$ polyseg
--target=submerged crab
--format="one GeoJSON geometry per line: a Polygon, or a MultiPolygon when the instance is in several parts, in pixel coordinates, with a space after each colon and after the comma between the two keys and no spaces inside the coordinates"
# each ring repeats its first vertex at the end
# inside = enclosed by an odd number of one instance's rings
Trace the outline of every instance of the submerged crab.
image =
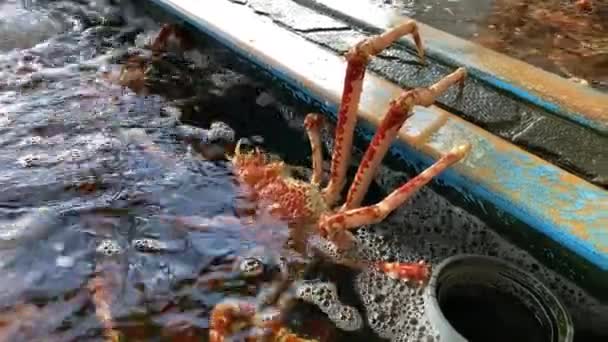
{"type": "Polygon", "coordinates": [[[163,63],[162,54],[174,48],[181,50],[187,50],[191,48],[191,43],[187,33],[176,25],[165,24],[150,43],[148,47],[150,51],[137,51],[128,53],[124,62],[118,73],[108,72],[104,73],[104,77],[113,82],[130,89],[134,92],[140,94],[147,94],[149,91],[149,83],[151,75],[155,72],[155,67],[161,67],[160,63],[166,66],[169,63],[163,63]]]}
{"type": "MultiPolygon", "coordinates": [[[[364,207],[360,206],[375,173],[390,145],[407,118],[411,116],[413,107],[417,105],[428,106],[452,85],[458,83],[462,84],[466,75],[465,69],[461,68],[427,88],[421,88],[405,91],[392,102],[364,156],[343,205],[337,206],[338,199],[345,183],[346,170],[349,164],[360,96],[366,67],[370,57],[378,54],[403,35],[412,34],[421,60],[424,55],[416,24],[412,22],[407,22],[378,36],[371,37],[355,45],[346,55],[347,65],[343,92],[335,135],[335,144],[332,157],[329,183],[322,189],[322,157],[320,131],[322,123],[321,116],[317,114],[308,114],[304,123],[311,143],[313,159],[313,171],[310,183],[293,178],[290,172],[291,168],[280,161],[273,160],[260,150],[243,152],[238,144],[235,153],[231,159],[238,181],[248,189],[262,211],[287,222],[293,236],[295,250],[306,253],[312,250],[318,251],[335,262],[349,266],[364,267],[374,267],[391,277],[423,283],[429,278],[430,269],[424,262],[413,263],[361,261],[353,258],[355,245],[351,229],[379,222],[401,205],[416,191],[445,169],[462,159],[471,147],[467,144],[456,147],[442,157],[426,170],[403,185],[377,204],[364,207]]],[[[285,309],[290,301],[282,300],[283,296],[275,295],[273,300],[265,304],[278,303],[270,315],[254,303],[231,300],[218,304],[212,312],[210,326],[210,341],[224,341],[229,335],[253,326],[257,332],[248,336],[252,339],[269,336],[274,340],[297,339],[280,324],[285,309]]]]}
{"type": "Polygon", "coordinates": [[[311,263],[300,259],[296,261],[261,246],[247,252],[234,260],[228,277],[219,281],[239,279],[255,283],[258,295],[254,300],[234,299],[226,300],[215,306],[211,314],[210,341],[223,341],[228,337],[241,336],[248,340],[269,339],[275,341],[315,341],[322,342],[335,340],[336,328],[350,331],[359,329],[362,325],[362,318],[354,307],[342,304],[338,298],[337,289],[332,283],[317,281],[304,281],[298,280],[320,265],[320,259],[316,258],[311,263]],[[297,333],[285,324],[292,308],[299,300],[317,306],[329,319],[324,318],[317,313],[298,314],[292,322],[297,321],[297,333]]]}

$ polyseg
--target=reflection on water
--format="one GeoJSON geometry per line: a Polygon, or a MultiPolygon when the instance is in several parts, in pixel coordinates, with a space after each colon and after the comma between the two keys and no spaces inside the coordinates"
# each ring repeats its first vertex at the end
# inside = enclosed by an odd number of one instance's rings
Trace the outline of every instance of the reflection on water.
{"type": "Polygon", "coordinates": [[[437,28],[476,42],[573,80],[603,90],[608,90],[608,0],[548,0],[544,1],[524,0],[435,0],[427,1],[405,0],[394,0],[382,1],[372,0],[383,6],[393,6],[406,15],[437,28]]]}
{"type": "MultiPolygon", "coordinates": [[[[106,1],[71,1],[33,2],[29,11],[14,1],[3,1],[0,7],[0,216],[0,341],[55,341],[98,340],[106,323],[104,309],[91,304],[100,297],[111,304],[111,314],[121,330],[134,340],[160,336],[178,339],[206,337],[209,310],[224,296],[205,282],[191,286],[201,272],[209,272],[210,281],[227,275],[221,270],[241,248],[248,248],[239,226],[195,231],[177,228],[164,217],[176,215],[198,218],[220,215],[234,218],[239,195],[227,162],[202,157],[199,150],[217,156],[223,153],[212,130],[181,130],[176,124],[176,115],[209,129],[213,121],[222,120],[244,137],[255,136],[269,131],[278,132],[262,142],[284,146],[299,141],[277,118],[280,114],[267,94],[263,106],[255,101],[264,90],[251,80],[219,64],[223,52],[211,47],[190,56],[197,64],[171,54],[146,75],[147,95],[139,95],[112,82],[121,62],[134,54],[147,54],[146,44],[159,26],[138,18],[125,16],[126,11],[106,1]],[[96,275],[105,275],[102,283],[90,280],[96,275]],[[188,144],[189,139],[210,143],[188,144]]],[[[303,146],[294,151],[307,151],[303,146]]]]}

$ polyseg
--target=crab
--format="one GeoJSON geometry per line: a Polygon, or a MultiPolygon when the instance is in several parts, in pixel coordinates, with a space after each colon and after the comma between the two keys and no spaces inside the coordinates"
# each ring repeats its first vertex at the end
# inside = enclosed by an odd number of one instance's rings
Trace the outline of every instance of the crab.
{"type": "MultiPolygon", "coordinates": [[[[425,56],[416,22],[408,21],[379,35],[370,37],[354,45],[346,54],[347,63],[331,161],[329,180],[323,187],[323,157],[321,147],[321,131],[324,121],[319,113],[311,113],[306,116],[304,125],[311,144],[312,158],[312,173],[309,182],[296,178],[293,172],[295,168],[259,149],[244,151],[241,144],[237,143],[233,154],[229,158],[236,178],[256,205],[253,221],[276,220],[287,223],[291,250],[316,260],[317,256],[353,268],[373,268],[393,278],[424,286],[430,275],[430,267],[424,262],[395,262],[360,260],[352,230],[380,222],[436,176],[465,157],[471,148],[470,144],[457,145],[424,171],[404,184],[375,205],[361,206],[376,171],[402,126],[411,115],[415,106],[429,106],[452,86],[458,84],[462,87],[467,74],[465,68],[459,68],[429,87],[406,90],[392,101],[363,157],[343,203],[338,203],[346,182],[346,172],[349,165],[360,99],[366,67],[370,60],[403,36],[412,35],[420,59],[424,64],[425,56]]],[[[254,301],[230,298],[217,304],[211,312],[209,338],[213,342],[225,341],[236,334],[244,334],[247,340],[269,339],[274,340],[309,341],[294,333],[284,325],[286,314],[297,299],[306,300],[306,294],[300,289],[309,288],[306,284],[282,275],[254,301]]],[[[169,25],[165,25],[152,46],[154,52],[166,48],[168,39],[178,32],[169,25]]],[[[324,285],[325,291],[335,297],[335,285],[324,285]]],[[[356,309],[339,304],[338,311],[351,313],[356,309]]],[[[188,220],[178,219],[180,225],[191,226],[188,220]]],[[[421,136],[430,136],[429,132],[423,132],[421,136]]],[[[358,328],[357,323],[348,328],[358,328]]]]}
{"type": "Polygon", "coordinates": [[[304,342],[313,341],[322,342],[335,340],[337,325],[331,323],[341,320],[335,316],[347,314],[351,319],[337,324],[338,328],[349,331],[358,330],[362,325],[362,319],[356,309],[340,302],[335,284],[318,280],[298,280],[304,275],[310,274],[312,270],[321,264],[322,259],[316,258],[312,262],[300,259],[295,260],[263,247],[257,247],[234,259],[228,280],[240,279],[255,283],[260,292],[254,299],[242,299],[230,298],[221,302],[214,307],[210,320],[210,341],[225,341],[227,337],[243,336],[248,341],[263,340],[304,342]],[[318,314],[298,314],[295,321],[290,318],[291,309],[300,301],[317,306],[325,315],[329,316],[329,320],[318,314]],[[293,322],[297,321],[297,332],[285,324],[288,319],[293,322]]]}
{"type": "Polygon", "coordinates": [[[136,51],[127,53],[126,59],[122,65],[118,73],[106,72],[102,75],[110,81],[130,89],[136,93],[141,94],[147,94],[149,91],[149,82],[150,76],[154,71],[154,67],[163,62],[161,56],[165,52],[174,49],[185,51],[191,49],[191,43],[188,34],[178,26],[170,24],[165,24],[148,45],[149,51],[136,51]]]}
{"type": "Polygon", "coordinates": [[[230,275],[223,280],[239,279],[256,283],[256,288],[262,289],[255,300],[234,299],[224,300],[215,306],[210,316],[210,341],[224,341],[228,335],[240,334],[249,340],[268,338],[275,341],[318,341],[331,334],[331,330],[326,327],[316,332],[318,339],[306,339],[284,326],[282,313],[287,311],[295,302],[296,297],[294,291],[289,291],[297,288],[292,283],[293,278],[298,271],[303,271],[292,264],[288,264],[281,255],[260,247],[252,250],[236,258],[232,265],[230,275]]]}
{"type": "Polygon", "coordinates": [[[483,45],[563,76],[575,82],[604,90],[608,85],[608,69],[605,64],[608,57],[608,28],[605,18],[608,11],[608,1],[581,0],[523,1],[499,0],[493,3],[491,13],[486,17],[484,26],[489,28],[480,31],[477,41],[483,45]],[[553,38],[547,40],[548,35],[553,38]]]}
{"type": "MultiPolygon", "coordinates": [[[[411,116],[414,105],[429,106],[452,85],[459,84],[462,88],[466,74],[465,68],[460,68],[429,87],[407,90],[392,101],[363,157],[343,204],[339,206],[338,201],[346,182],[346,172],[349,165],[359,103],[366,67],[371,57],[378,54],[404,35],[412,34],[420,58],[424,63],[424,53],[416,22],[409,21],[379,35],[368,38],[354,45],[346,54],[347,65],[341,103],[339,108],[329,180],[324,188],[321,183],[323,178],[321,140],[320,134],[323,123],[321,114],[311,113],[306,116],[304,124],[311,144],[312,156],[312,174],[308,182],[292,177],[291,167],[256,148],[252,151],[243,151],[238,143],[234,155],[230,157],[237,180],[247,189],[261,211],[287,223],[293,236],[293,248],[310,256],[312,250],[336,263],[354,267],[373,267],[393,278],[424,285],[430,276],[430,267],[423,261],[413,263],[357,260],[353,258],[356,242],[351,230],[380,222],[436,176],[465,157],[471,148],[470,143],[457,146],[441,157],[427,169],[400,187],[376,204],[362,207],[362,202],[377,169],[403,124],[411,116]]],[[[247,328],[254,328],[255,333],[247,335],[250,340],[257,340],[263,337],[278,340],[301,341],[296,335],[286,331],[281,322],[284,316],[281,312],[289,308],[291,301],[284,298],[283,294],[290,291],[276,291],[272,301],[264,304],[273,304],[271,314],[249,301],[229,299],[218,304],[212,311],[210,322],[210,340],[217,342],[224,341],[231,335],[247,328]]]]}

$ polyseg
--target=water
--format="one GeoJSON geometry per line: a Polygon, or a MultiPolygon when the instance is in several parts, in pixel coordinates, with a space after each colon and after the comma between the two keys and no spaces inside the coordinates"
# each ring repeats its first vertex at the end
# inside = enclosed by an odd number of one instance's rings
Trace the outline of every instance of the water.
{"type": "MultiPolygon", "coordinates": [[[[27,11],[19,2],[2,2],[0,21],[0,184],[0,269],[0,341],[49,341],[100,340],[103,321],[92,304],[95,294],[108,295],[114,320],[129,339],[207,336],[209,310],[225,296],[212,286],[230,274],[221,267],[231,265],[232,257],[251,245],[242,225],[217,225],[197,230],[181,229],[163,217],[186,216],[198,223],[210,223],[202,218],[221,216],[235,219],[240,193],[227,161],[203,157],[195,146],[180,138],[183,134],[176,125],[176,115],[208,128],[213,120],[224,119],[244,137],[274,131],[282,131],[266,140],[277,145],[288,139],[295,141],[276,109],[255,104],[263,88],[250,79],[219,64],[223,52],[212,47],[192,56],[197,66],[176,56],[158,67],[162,77],[150,80],[140,95],[113,83],[126,50],[146,51],[143,43],[158,30],[158,24],[122,14],[128,13],[108,2],[34,2],[27,11]],[[102,280],[108,293],[96,292],[95,278],[102,280]],[[252,123],[252,118],[265,117],[265,125],[252,123]],[[197,280],[200,273],[208,274],[207,281],[197,280]],[[190,76],[194,69],[199,77],[190,76]]],[[[205,145],[207,154],[218,156],[217,146],[205,145]]]]}
{"type": "Polygon", "coordinates": [[[461,335],[471,342],[492,341],[502,342],[515,341],[548,342],[540,322],[528,308],[520,302],[518,298],[489,287],[475,285],[477,286],[461,286],[450,289],[451,294],[439,303],[444,315],[461,335]],[[500,306],[501,312],[495,309],[500,306]],[[467,308],[464,316],[463,308],[467,308]]]}
{"type": "Polygon", "coordinates": [[[414,0],[372,0],[379,5],[393,7],[402,13],[422,22],[493,49],[571,79],[604,91],[608,90],[608,12],[608,0],[556,0],[542,1],[520,0],[447,0],[418,1],[414,0]]]}
{"type": "MultiPolygon", "coordinates": [[[[228,295],[251,298],[263,284],[231,278],[230,267],[235,257],[258,247],[268,250],[282,250],[287,228],[281,224],[245,225],[237,219],[252,208],[236,183],[228,163],[222,157],[226,144],[216,144],[209,131],[196,130],[195,125],[209,130],[214,122],[223,121],[241,137],[266,147],[292,165],[310,165],[309,145],[302,126],[303,114],[317,109],[291,102],[264,81],[251,78],[230,54],[201,37],[196,51],[186,57],[171,53],[153,66],[150,79],[133,90],[116,84],[121,65],[134,53],[149,54],[145,44],[158,29],[158,24],[108,2],[80,1],[31,2],[27,11],[19,2],[2,2],[0,69],[0,189],[0,270],[0,341],[55,341],[102,340],[105,325],[103,307],[92,303],[102,297],[110,304],[112,320],[128,340],[196,340],[208,335],[209,310],[228,295]],[[197,230],[172,219],[177,216],[194,224],[197,230]],[[178,125],[178,118],[192,126],[178,125]]],[[[523,263],[571,298],[568,304],[593,318],[588,324],[604,321],[595,313],[605,309],[575,286],[538,266],[528,254],[514,249],[469,214],[453,206],[435,192],[426,189],[377,229],[362,230],[359,236],[375,259],[410,258],[423,254],[434,263],[449,254],[465,251],[499,255],[523,263]],[[401,246],[389,234],[413,236],[401,246]]],[[[375,333],[408,332],[425,326],[399,320],[407,315],[420,319],[420,292],[372,271],[349,278],[332,268],[327,274],[339,282],[341,299],[349,289],[353,301],[366,308],[375,333]]],[[[335,329],[318,311],[307,307],[295,315],[301,327],[308,325],[324,336],[335,336],[335,329]]],[[[406,178],[399,165],[396,172],[383,168],[371,197],[376,200],[406,178]]],[[[366,331],[347,336],[346,340],[369,339],[366,331]]]]}

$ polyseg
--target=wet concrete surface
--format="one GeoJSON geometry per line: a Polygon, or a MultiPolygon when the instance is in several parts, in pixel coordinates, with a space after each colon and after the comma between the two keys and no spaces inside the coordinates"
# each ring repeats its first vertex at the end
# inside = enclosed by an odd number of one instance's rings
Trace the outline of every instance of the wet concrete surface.
{"type": "MultiPolygon", "coordinates": [[[[459,96],[456,91],[450,91],[438,99],[438,105],[531,152],[601,187],[608,188],[608,138],[595,131],[559,118],[535,106],[528,104],[473,78],[468,78],[463,93],[459,96]]],[[[302,5],[302,0],[280,0],[249,0],[246,4],[258,13],[269,17],[274,21],[308,39],[339,53],[343,53],[354,43],[371,34],[364,29],[322,13],[312,14],[310,9],[302,5]],[[307,21],[320,24],[316,27],[300,24],[307,21]],[[327,18],[323,21],[319,16],[327,18]]],[[[427,86],[451,72],[455,68],[433,60],[425,66],[419,64],[414,53],[404,47],[398,46],[390,49],[374,60],[370,66],[371,70],[406,88],[427,86]]]]}
{"type": "Polygon", "coordinates": [[[427,0],[423,1],[409,0],[370,0],[368,1],[378,7],[391,8],[403,15],[407,16],[434,27],[446,30],[453,34],[463,37],[474,37],[476,33],[480,31],[480,21],[491,9],[493,0],[470,0],[472,1],[454,0],[449,1],[441,0],[427,0]]]}
{"type": "Polygon", "coordinates": [[[292,2],[284,1],[273,2],[265,0],[249,0],[248,3],[251,8],[258,13],[266,15],[273,19],[274,21],[299,32],[309,32],[329,30],[330,31],[349,29],[349,25],[343,22],[339,21],[308,8],[304,7],[292,2]],[[297,12],[299,15],[292,15],[297,12]]]}
{"type": "Polygon", "coordinates": [[[547,0],[543,1],[525,0],[453,0],[449,1],[435,0],[420,1],[410,0],[357,0],[357,4],[368,4],[404,15],[439,29],[526,62],[569,79],[604,92],[608,90],[608,66],[606,17],[608,13],[608,2],[600,0],[547,0]]]}

